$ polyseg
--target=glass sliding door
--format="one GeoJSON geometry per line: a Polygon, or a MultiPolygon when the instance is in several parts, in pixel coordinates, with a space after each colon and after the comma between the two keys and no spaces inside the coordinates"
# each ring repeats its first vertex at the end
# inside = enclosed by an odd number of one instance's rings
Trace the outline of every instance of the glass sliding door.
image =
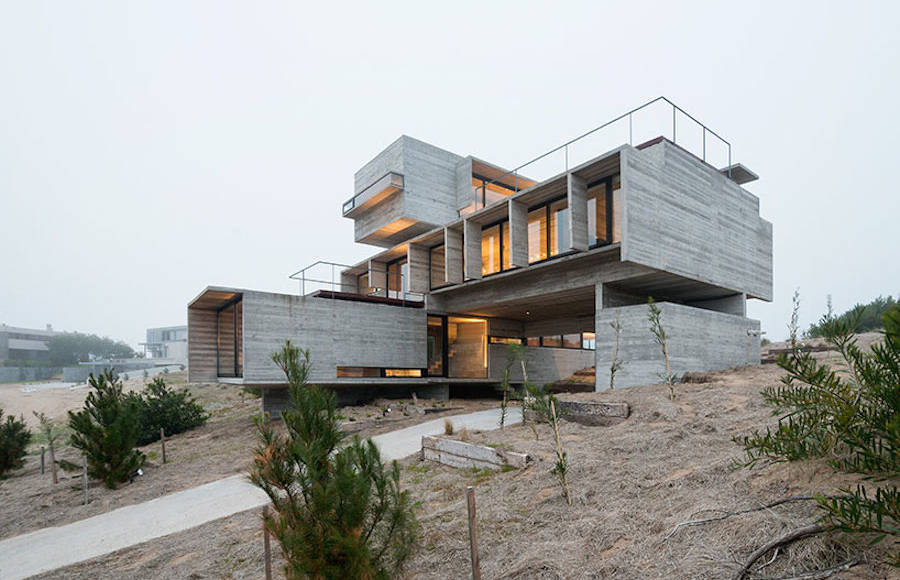
{"type": "Polygon", "coordinates": [[[448,346],[449,378],[485,378],[487,374],[487,321],[483,319],[463,317],[449,317],[447,327],[448,346]]]}

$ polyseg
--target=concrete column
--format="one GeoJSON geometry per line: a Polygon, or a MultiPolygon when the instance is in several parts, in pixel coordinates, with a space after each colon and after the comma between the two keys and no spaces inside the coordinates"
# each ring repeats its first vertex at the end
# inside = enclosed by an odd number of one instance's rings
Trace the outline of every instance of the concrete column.
{"type": "Polygon", "coordinates": [[[587,216],[587,185],[585,180],[569,172],[567,189],[569,225],[569,248],[576,250],[588,250],[587,216]]]}
{"type": "Polygon", "coordinates": [[[458,230],[448,228],[444,228],[445,252],[445,283],[458,284],[463,282],[463,260],[462,256],[463,240],[462,233],[458,230]]]}
{"type": "Polygon", "coordinates": [[[380,262],[373,260],[369,260],[368,264],[369,274],[369,286],[375,288],[379,289],[378,295],[387,296],[387,264],[384,262],[380,262]]]}
{"type": "Polygon", "coordinates": [[[408,291],[415,293],[427,293],[430,287],[429,280],[429,248],[416,244],[409,244],[408,249],[407,256],[409,276],[408,285],[408,291]]]}
{"type": "Polygon", "coordinates": [[[464,273],[466,279],[482,279],[481,241],[481,232],[482,226],[467,219],[463,223],[464,273]]]}
{"type": "Polygon", "coordinates": [[[358,280],[357,275],[347,273],[342,271],[340,275],[340,287],[333,289],[341,292],[354,293],[358,293],[358,280]]]}
{"type": "Polygon", "coordinates": [[[523,203],[510,199],[508,203],[510,251],[509,249],[510,265],[513,267],[528,267],[527,206],[523,203]]]}

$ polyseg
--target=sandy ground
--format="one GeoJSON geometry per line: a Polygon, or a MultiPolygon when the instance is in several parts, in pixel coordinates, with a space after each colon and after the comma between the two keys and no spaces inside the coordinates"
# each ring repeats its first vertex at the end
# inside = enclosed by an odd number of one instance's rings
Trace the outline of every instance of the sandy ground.
{"type": "MultiPolygon", "coordinates": [[[[59,470],[59,484],[53,485],[48,468],[45,475],[40,475],[40,437],[31,445],[25,466],[0,482],[0,538],[6,538],[49,526],[67,523],[237,474],[246,473],[257,441],[253,418],[260,410],[259,399],[232,385],[202,384],[190,386],[190,390],[211,415],[207,424],[191,431],[171,437],[166,442],[167,464],[162,464],[159,442],[141,448],[147,457],[143,475],[115,490],[108,490],[96,481],[90,484],[90,502],[84,506],[80,471],[72,474],[59,470]]],[[[377,400],[367,405],[341,408],[345,431],[371,436],[446,415],[478,410],[497,405],[495,401],[467,400],[434,401],[419,400],[417,405],[410,400],[377,400]]],[[[48,390],[49,405],[64,409],[80,407],[86,393],[70,396],[71,390],[48,390]],[[64,402],[52,402],[52,394],[60,395],[64,402]]],[[[80,456],[76,450],[64,446],[56,457],[80,464],[80,456]]],[[[176,386],[184,386],[184,373],[170,373],[166,380],[176,386]]],[[[142,379],[126,381],[129,390],[143,388],[142,379]]]]}
{"type": "MultiPolygon", "coordinates": [[[[735,462],[743,453],[730,438],[776,422],[759,394],[760,387],[776,384],[782,372],[773,364],[713,373],[710,383],[678,385],[678,401],[669,402],[664,385],[651,385],[598,394],[569,395],[577,398],[628,402],[633,410],[629,420],[608,427],[587,427],[564,421],[561,432],[569,457],[573,506],[566,505],[557,482],[549,472],[553,459],[551,433],[543,426],[536,442],[529,427],[517,426],[500,431],[466,434],[470,440],[530,453],[536,460],[529,468],[507,472],[459,470],[412,458],[403,461],[403,483],[418,503],[422,545],[408,568],[409,578],[465,578],[469,573],[465,486],[476,486],[482,571],[485,578],[729,578],[754,548],[781,533],[812,521],[817,511],[809,502],[793,503],[700,526],[683,528],[668,538],[677,523],[736,510],[757,507],[790,495],[829,492],[856,485],[856,476],[834,473],[823,461],[736,468],[735,462]]],[[[251,511],[48,574],[44,578],[144,577],[149,578],[260,578],[263,546],[258,512],[251,511]]],[[[799,543],[781,554],[763,572],[770,577],[785,577],[816,566],[833,564],[846,558],[849,551],[863,551],[863,563],[831,578],[898,578],[897,571],[880,563],[887,543],[870,548],[851,538],[819,537],[799,543]]]]}

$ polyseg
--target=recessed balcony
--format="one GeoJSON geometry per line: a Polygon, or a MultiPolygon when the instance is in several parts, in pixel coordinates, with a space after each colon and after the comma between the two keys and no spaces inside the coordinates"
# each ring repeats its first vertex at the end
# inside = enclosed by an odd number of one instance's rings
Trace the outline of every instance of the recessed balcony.
{"type": "Polygon", "coordinates": [[[343,217],[354,218],[373,207],[383,200],[403,190],[404,188],[404,175],[393,172],[389,172],[354,196],[342,205],[343,217]]]}

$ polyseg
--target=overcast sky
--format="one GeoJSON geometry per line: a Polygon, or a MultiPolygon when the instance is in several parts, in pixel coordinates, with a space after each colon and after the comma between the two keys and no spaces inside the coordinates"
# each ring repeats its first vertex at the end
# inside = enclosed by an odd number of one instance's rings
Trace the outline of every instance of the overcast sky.
{"type": "Polygon", "coordinates": [[[750,303],[749,310],[773,339],[784,337],[794,287],[801,288],[803,327],[822,313],[829,292],[838,311],[881,294],[900,293],[897,166],[900,155],[900,11],[898,2],[721,3],[641,2],[528,5],[523,2],[370,3],[366,8],[334,2],[42,2],[30,0],[0,2],[0,323],[98,333],[138,344],[148,327],[186,323],[186,303],[209,284],[296,293],[288,274],[318,259],[354,263],[377,249],[353,243],[352,221],[340,217],[341,203],[352,195],[353,172],[400,135],[407,134],[452,151],[513,167],[656,96],[667,96],[732,143],[734,158],[761,176],[746,188],[760,198],[761,215],[774,224],[775,301],[750,303]]]}

